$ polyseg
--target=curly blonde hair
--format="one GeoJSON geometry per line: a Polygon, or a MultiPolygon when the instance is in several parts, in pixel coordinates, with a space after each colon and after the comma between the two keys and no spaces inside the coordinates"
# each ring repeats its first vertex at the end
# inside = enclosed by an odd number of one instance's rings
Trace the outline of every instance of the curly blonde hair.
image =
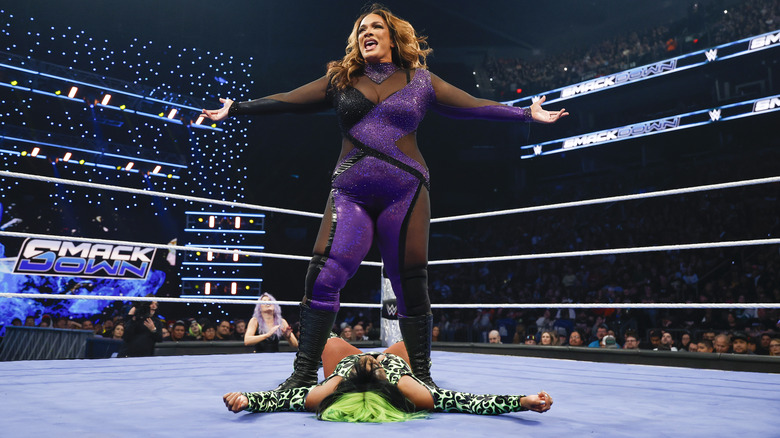
{"type": "Polygon", "coordinates": [[[341,90],[350,85],[354,76],[361,73],[366,62],[361,53],[358,40],[358,30],[363,19],[370,14],[375,14],[381,16],[387,24],[392,40],[395,45],[392,55],[393,63],[404,69],[427,69],[426,58],[432,51],[427,44],[427,36],[421,36],[417,34],[411,23],[395,15],[383,5],[375,3],[363,12],[356,20],[347,41],[346,54],[342,59],[328,63],[327,74],[330,78],[331,84],[336,88],[341,90]]]}

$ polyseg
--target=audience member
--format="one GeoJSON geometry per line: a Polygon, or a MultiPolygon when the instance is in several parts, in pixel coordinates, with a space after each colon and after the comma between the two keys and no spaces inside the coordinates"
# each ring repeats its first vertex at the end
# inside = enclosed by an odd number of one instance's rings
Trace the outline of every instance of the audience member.
{"type": "Polygon", "coordinates": [[[202,333],[203,335],[201,340],[208,342],[217,340],[216,337],[216,326],[210,321],[206,321],[202,326],[202,333]]]}
{"type": "Polygon", "coordinates": [[[217,327],[215,340],[220,341],[227,341],[232,340],[231,325],[229,321],[224,319],[220,321],[217,327]]]}
{"type": "Polygon", "coordinates": [[[733,334],[732,339],[732,354],[754,354],[749,351],[748,346],[748,337],[746,333],[737,331],[733,334]]]}
{"type": "Polygon", "coordinates": [[[594,348],[601,348],[602,340],[607,334],[609,329],[607,325],[602,323],[597,326],[595,333],[595,339],[587,347],[594,348]]]}
{"type": "Polygon", "coordinates": [[[540,341],[540,345],[551,346],[556,346],[559,344],[558,337],[553,331],[545,331],[541,334],[540,341]]]}
{"type": "Polygon", "coordinates": [[[365,330],[362,324],[361,323],[357,323],[352,327],[353,332],[353,336],[356,341],[366,341],[369,339],[365,332],[365,330]]]}
{"type": "Polygon", "coordinates": [[[246,321],[242,319],[237,319],[235,322],[235,328],[232,335],[232,340],[238,340],[243,341],[245,336],[247,325],[246,321]]]}
{"type": "Polygon", "coordinates": [[[624,342],[623,349],[628,349],[639,350],[639,341],[635,333],[631,332],[627,332],[624,338],[624,342]]]}
{"type": "Polygon", "coordinates": [[[498,330],[491,330],[488,335],[488,342],[491,344],[502,344],[500,334],[498,330]]]}
{"type": "Polygon", "coordinates": [[[712,353],[714,350],[713,344],[711,340],[707,339],[703,339],[698,342],[697,347],[697,352],[700,353],[712,353]]]}
{"type": "Polygon", "coordinates": [[[179,320],[174,323],[167,340],[164,336],[163,341],[181,342],[186,340],[186,326],[184,322],[179,320]]]}
{"type": "Polygon", "coordinates": [[[190,340],[202,340],[203,338],[202,328],[200,324],[199,324],[197,320],[193,319],[190,323],[188,333],[190,340]]]}
{"type": "Polygon", "coordinates": [[[602,339],[600,346],[600,348],[613,349],[617,349],[621,347],[617,344],[616,339],[613,335],[605,335],[602,339]]]}
{"type": "Polygon", "coordinates": [[[351,342],[355,340],[353,332],[352,327],[348,325],[344,325],[344,326],[341,331],[340,336],[340,337],[348,342],[351,342]]]}
{"type": "Polygon", "coordinates": [[[720,334],[715,337],[713,344],[714,352],[719,353],[731,353],[731,340],[728,334],[720,334]]]}
{"type": "Polygon", "coordinates": [[[580,347],[584,346],[584,342],[583,338],[584,338],[580,329],[574,329],[569,336],[569,338],[568,345],[571,346],[576,347],[580,347]]]}
{"type": "Polygon", "coordinates": [[[770,342],[769,351],[769,355],[772,356],[780,356],[780,338],[773,338],[770,342]]]}

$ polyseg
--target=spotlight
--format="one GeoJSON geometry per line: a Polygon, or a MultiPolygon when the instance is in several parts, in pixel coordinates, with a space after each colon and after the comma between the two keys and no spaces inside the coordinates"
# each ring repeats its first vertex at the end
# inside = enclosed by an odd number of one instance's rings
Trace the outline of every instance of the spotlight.
{"type": "Polygon", "coordinates": [[[235,219],[235,227],[236,229],[240,229],[241,227],[241,218],[237,216],[235,219]]]}
{"type": "Polygon", "coordinates": [[[237,284],[236,282],[232,282],[231,285],[231,293],[232,295],[236,295],[237,291],[237,284]]]}
{"type": "Polygon", "coordinates": [[[215,224],[215,216],[211,215],[213,216],[209,216],[209,224],[208,222],[209,228],[214,228],[215,224]]]}
{"type": "Polygon", "coordinates": [[[160,164],[159,166],[158,164],[154,169],[152,173],[157,174],[160,172],[161,168],[160,164]]]}
{"type": "Polygon", "coordinates": [[[33,157],[37,157],[38,153],[40,152],[40,148],[38,147],[36,147],[32,150],[31,155],[33,157]]]}
{"type": "Polygon", "coordinates": [[[167,117],[168,119],[172,119],[176,116],[177,112],[177,109],[173,108],[175,109],[171,109],[167,117]]]}
{"type": "Polygon", "coordinates": [[[101,105],[105,106],[108,105],[109,102],[111,98],[111,96],[110,94],[106,94],[103,98],[101,102],[101,105]]]}
{"type": "Polygon", "coordinates": [[[210,295],[211,291],[211,284],[207,282],[205,285],[205,292],[203,292],[207,295],[210,295]]]}
{"type": "Polygon", "coordinates": [[[133,162],[129,162],[126,166],[125,169],[126,171],[130,171],[133,168],[134,164],[133,162]]]}
{"type": "Polygon", "coordinates": [[[233,256],[233,260],[234,262],[238,262],[239,260],[239,254],[236,252],[234,252],[233,256]]]}
{"type": "Polygon", "coordinates": [[[71,88],[70,91],[68,95],[69,98],[74,98],[78,90],[78,88],[74,86],[74,87],[71,88]]]}
{"type": "Polygon", "coordinates": [[[207,254],[207,261],[212,261],[213,259],[213,252],[209,251],[207,254]]]}
{"type": "Polygon", "coordinates": [[[64,155],[63,160],[64,162],[68,162],[72,156],[72,153],[70,152],[68,152],[64,155]]]}
{"type": "Polygon", "coordinates": [[[200,115],[196,121],[195,124],[197,125],[201,125],[205,118],[205,115],[200,115]]]}

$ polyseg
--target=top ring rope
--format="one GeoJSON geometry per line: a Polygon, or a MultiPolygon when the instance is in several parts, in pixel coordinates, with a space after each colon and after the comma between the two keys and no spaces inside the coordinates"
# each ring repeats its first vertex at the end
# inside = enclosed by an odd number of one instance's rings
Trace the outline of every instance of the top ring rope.
{"type": "MultiPolygon", "coordinates": [[[[526,303],[522,304],[514,303],[470,303],[468,304],[431,304],[432,308],[473,308],[477,309],[490,308],[532,309],[539,308],[590,308],[594,309],[609,308],[629,308],[633,309],[644,308],[664,309],[671,308],[703,308],[728,309],[780,308],[780,303],[526,303]]],[[[34,293],[0,293],[0,298],[60,299],[67,300],[102,300],[125,301],[146,301],[213,304],[255,304],[267,302],[261,301],[256,297],[237,298],[227,299],[214,296],[199,298],[147,297],[100,295],[39,294],[34,293]]],[[[340,303],[340,307],[359,308],[381,308],[383,304],[373,303],[340,303]]],[[[300,306],[300,301],[272,301],[276,304],[287,306],[300,306]]]]}
{"type": "Polygon", "coordinates": [[[772,177],[715,184],[676,189],[665,190],[631,195],[624,195],[609,197],[536,206],[487,212],[444,217],[432,219],[430,223],[435,223],[513,214],[581,206],[612,202],[616,202],[674,195],[704,191],[708,191],[755,185],[780,182],[780,176],[778,177],[772,177]]]}
{"type": "MultiPolygon", "coordinates": [[[[77,242],[100,243],[116,245],[117,244],[121,245],[140,246],[162,249],[197,252],[195,251],[218,253],[232,255],[234,254],[243,255],[265,257],[272,258],[307,261],[311,260],[311,256],[301,256],[273,253],[259,252],[203,247],[173,245],[137,242],[76,237],[26,233],[0,231],[0,236],[47,239],[56,239],[73,241],[77,242]]],[[[361,265],[376,266],[384,266],[379,262],[363,261],[361,265]]]]}
{"type": "Polygon", "coordinates": [[[672,251],[695,249],[705,249],[726,247],[749,246],[780,244],[780,238],[766,239],[731,241],[689,244],[662,245],[658,246],[616,248],[599,250],[588,250],[564,252],[486,257],[476,258],[452,259],[445,260],[429,261],[428,265],[434,265],[488,262],[556,258],[587,256],[592,256],[616,254],[623,254],[647,252],[672,251]]]}
{"type": "Polygon", "coordinates": [[[0,171],[0,176],[10,177],[61,184],[71,185],[106,190],[153,196],[163,197],[175,199],[241,208],[312,217],[321,218],[324,214],[296,210],[256,205],[232,201],[227,201],[162,192],[101,184],[52,177],[48,177],[5,171],[0,171]]]}

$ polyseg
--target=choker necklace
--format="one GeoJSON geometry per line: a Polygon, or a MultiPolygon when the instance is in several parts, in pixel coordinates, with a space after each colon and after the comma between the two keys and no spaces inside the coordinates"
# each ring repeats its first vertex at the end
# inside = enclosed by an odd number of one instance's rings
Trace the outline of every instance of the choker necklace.
{"type": "Polygon", "coordinates": [[[364,74],[370,79],[377,84],[380,84],[394,73],[399,69],[394,63],[390,62],[385,62],[387,63],[366,64],[364,68],[364,74]]]}

